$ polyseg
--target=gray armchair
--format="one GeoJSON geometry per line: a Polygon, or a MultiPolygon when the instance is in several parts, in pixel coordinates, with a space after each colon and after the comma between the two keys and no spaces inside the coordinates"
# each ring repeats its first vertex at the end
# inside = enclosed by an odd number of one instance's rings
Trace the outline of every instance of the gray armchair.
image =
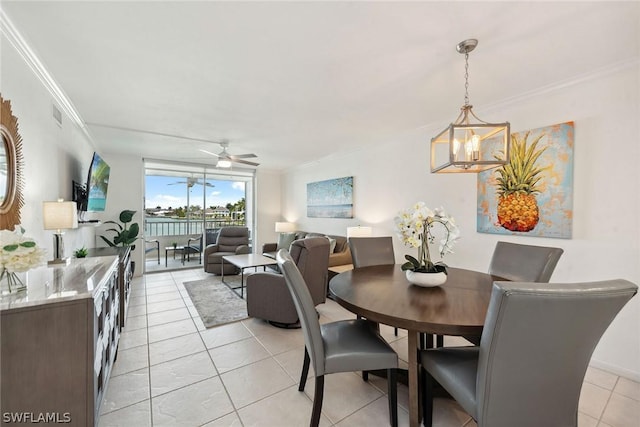
{"type": "MultiPolygon", "coordinates": [[[[264,319],[276,326],[283,327],[299,327],[298,316],[296,309],[284,278],[281,274],[268,272],[260,272],[249,275],[246,280],[247,302],[247,312],[249,316],[264,319]]],[[[329,250],[329,240],[324,237],[313,237],[294,241],[291,246],[291,256],[302,274],[311,294],[315,306],[326,301],[329,250]]]]}
{"type": "Polygon", "coordinates": [[[638,286],[625,280],[612,280],[590,283],[556,284],[517,282],[498,282],[494,283],[480,344],[476,347],[448,347],[424,350],[419,354],[422,367],[424,422],[425,427],[432,426],[432,388],[435,380],[476,420],[478,427],[507,427],[576,426],[580,393],[585,373],[592,354],[602,335],[620,310],[637,292],[638,286]]]}
{"type": "MultiPolygon", "coordinates": [[[[216,243],[206,247],[204,251],[204,270],[209,273],[221,275],[223,266],[222,261],[223,256],[231,255],[246,254],[250,253],[249,242],[249,232],[247,227],[223,227],[219,232],[216,243]]],[[[233,265],[229,263],[224,263],[224,274],[238,274],[239,270],[233,265]]]]}

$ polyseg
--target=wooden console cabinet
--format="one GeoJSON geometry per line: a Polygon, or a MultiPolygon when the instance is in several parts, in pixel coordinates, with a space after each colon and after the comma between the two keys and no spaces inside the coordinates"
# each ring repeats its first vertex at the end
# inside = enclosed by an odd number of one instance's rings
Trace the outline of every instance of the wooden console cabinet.
{"type": "Polygon", "coordinates": [[[125,327],[126,316],[128,309],[129,298],[131,289],[131,280],[133,276],[133,271],[131,261],[131,248],[127,246],[125,247],[115,247],[93,248],[88,250],[88,257],[105,256],[115,255],[119,257],[118,269],[119,277],[120,303],[120,328],[125,327]]]}
{"type": "Polygon", "coordinates": [[[71,260],[70,266],[53,268],[43,267],[29,271],[27,291],[0,296],[0,414],[4,423],[31,425],[37,420],[44,424],[63,423],[74,426],[97,426],[100,406],[116,355],[120,331],[120,301],[118,257],[110,256],[71,260]]]}

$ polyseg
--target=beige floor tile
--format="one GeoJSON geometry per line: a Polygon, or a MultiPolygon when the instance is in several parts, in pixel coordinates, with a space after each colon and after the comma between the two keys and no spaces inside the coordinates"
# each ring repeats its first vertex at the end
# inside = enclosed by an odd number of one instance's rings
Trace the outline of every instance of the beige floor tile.
{"type": "Polygon", "coordinates": [[[151,313],[147,315],[148,326],[155,326],[181,320],[190,319],[191,315],[189,311],[186,307],[185,307],[172,310],[168,310],[155,313],[151,313]]]}
{"type": "Polygon", "coordinates": [[[176,299],[172,299],[168,301],[165,301],[153,303],[147,303],[147,312],[148,314],[183,308],[185,307],[184,301],[180,298],[176,299]]]}
{"type": "Polygon", "coordinates": [[[599,422],[601,423],[598,423],[598,427],[615,427],[613,426],[612,426],[603,422],[599,422]]]}
{"type": "Polygon", "coordinates": [[[404,361],[408,361],[408,337],[405,337],[389,343],[393,350],[398,354],[398,358],[404,361]]]}
{"type": "Polygon", "coordinates": [[[578,415],[578,427],[597,427],[598,425],[598,420],[592,417],[581,412],[579,412],[578,415]]]}
{"type": "Polygon", "coordinates": [[[141,402],[100,416],[99,421],[99,427],[121,427],[130,426],[143,427],[152,426],[151,419],[151,415],[150,400],[146,400],[141,402]]]}
{"type": "MultiPolygon", "coordinates": [[[[312,407],[312,402],[305,393],[302,393],[297,390],[297,384],[284,390],[243,408],[238,411],[240,418],[245,426],[265,427],[280,426],[304,426],[308,425],[311,417],[312,407]]],[[[325,417],[321,415],[320,426],[331,426],[330,421],[325,417]]]]}
{"type": "Polygon", "coordinates": [[[150,366],[151,394],[154,397],[212,377],[218,374],[207,352],[206,351],[156,365],[150,366]]]}
{"type": "Polygon", "coordinates": [[[147,308],[145,303],[144,305],[132,306],[128,307],[127,314],[130,317],[146,315],[147,313],[147,308]]]}
{"type": "MultiPolygon", "coordinates": [[[[297,384],[298,383],[301,375],[304,358],[304,345],[299,347],[274,356],[274,358],[297,384]]],[[[310,366],[308,376],[313,376],[314,374],[312,365],[310,366]]]]}
{"type": "Polygon", "coordinates": [[[126,330],[121,333],[118,346],[118,351],[124,350],[142,345],[146,345],[148,341],[147,334],[147,329],[138,329],[130,331],[126,330]]]}
{"type": "Polygon", "coordinates": [[[138,329],[146,329],[147,325],[147,317],[144,315],[140,316],[127,316],[125,323],[124,331],[132,331],[138,329]]]}
{"type": "MultiPolygon", "coordinates": [[[[389,408],[387,396],[382,396],[373,402],[342,420],[334,426],[339,427],[366,426],[371,427],[385,427],[389,426],[389,408]]],[[[409,426],[409,415],[407,411],[402,408],[398,408],[398,426],[409,426]]]]}
{"type": "Polygon", "coordinates": [[[149,341],[151,343],[197,332],[197,330],[191,318],[187,319],[155,326],[148,327],[149,341]]]}
{"type": "Polygon", "coordinates": [[[152,398],[153,418],[154,426],[199,426],[233,412],[233,407],[218,376],[208,379],[156,397],[152,398]]]}
{"type": "Polygon", "coordinates": [[[328,298],[325,303],[317,306],[316,308],[320,315],[325,317],[333,321],[355,319],[355,315],[342,307],[334,301],[328,298]]]}
{"type": "Polygon", "coordinates": [[[590,383],[584,383],[581,392],[579,403],[579,410],[585,414],[597,419],[600,419],[603,411],[612,392],[610,391],[590,383]]]}
{"type": "Polygon", "coordinates": [[[103,399],[100,413],[103,414],[117,410],[134,404],[149,399],[149,370],[145,368],[140,370],[118,376],[112,377],[109,380],[107,391],[103,399]]]}
{"type": "Polygon", "coordinates": [[[177,288],[174,283],[169,285],[164,284],[161,286],[157,286],[148,288],[146,292],[147,296],[156,295],[156,294],[165,293],[170,292],[168,293],[174,292],[178,289],[177,288]]]}
{"type": "Polygon", "coordinates": [[[615,427],[638,427],[640,424],[640,402],[619,394],[613,392],[601,418],[602,422],[609,424],[615,427]]]}
{"type": "Polygon", "coordinates": [[[615,385],[618,380],[618,376],[614,374],[607,372],[597,368],[592,367],[588,367],[585,376],[584,381],[598,386],[604,388],[608,390],[613,390],[615,385]]]}
{"type": "Polygon", "coordinates": [[[614,392],[628,397],[637,401],[640,401],[640,383],[631,380],[620,376],[619,380],[614,389],[614,392]]]}
{"type": "Polygon", "coordinates": [[[213,348],[224,345],[251,337],[252,335],[242,322],[234,322],[205,330],[200,332],[200,334],[205,343],[206,347],[210,349],[213,348]]]}
{"type": "Polygon", "coordinates": [[[151,292],[151,290],[155,290],[155,289],[167,287],[167,288],[172,287],[172,290],[175,290],[176,283],[173,279],[169,278],[170,279],[160,280],[155,280],[151,282],[147,282],[146,285],[146,289],[148,296],[151,292]]]}
{"type": "Polygon", "coordinates": [[[135,296],[131,295],[129,299],[129,307],[137,306],[146,304],[146,297],[143,295],[139,296],[135,296]]]}
{"type": "Polygon", "coordinates": [[[266,350],[254,337],[253,337],[208,350],[217,369],[220,373],[224,373],[270,357],[270,355],[266,350]]]}
{"type": "Polygon", "coordinates": [[[249,318],[241,322],[253,335],[257,336],[263,333],[270,331],[274,326],[262,319],[253,318],[249,318]]]}
{"type": "MultiPolygon", "coordinates": [[[[399,407],[400,407],[408,411],[409,403],[408,387],[401,383],[397,383],[397,400],[399,407]]],[[[387,394],[388,390],[388,387],[386,378],[379,377],[375,375],[369,375],[369,383],[373,386],[377,388],[381,393],[387,394]]]]}
{"type": "Polygon", "coordinates": [[[457,402],[451,399],[439,398],[434,399],[433,422],[433,427],[453,427],[464,426],[468,424],[470,420],[472,421],[471,417],[463,410],[457,402]]]}
{"type": "Polygon", "coordinates": [[[154,303],[173,300],[177,299],[178,300],[183,300],[182,296],[177,289],[174,291],[157,294],[149,295],[147,297],[147,303],[154,303]]]}
{"type": "Polygon", "coordinates": [[[183,357],[189,355],[199,353],[205,351],[206,349],[199,334],[197,333],[190,334],[149,344],[149,358],[151,365],[155,365],[183,357]]]}
{"type": "Polygon", "coordinates": [[[279,354],[304,345],[304,338],[301,329],[284,329],[271,326],[272,329],[263,331],[258,335],[255,336],[265,348],[273,355],[279,354]]]}
{"type": "Polygon", "coordinates": [[[293,385],[293,381],[281,367],[271,358],[269,358],[220,375],[221,378],[236,408],[241,408],[273,394],[283,390],[293,385]]]}
{"type": "MultiPolygon", "coordinates": [[[[324,396],[323,413],[334,423],[338,422],[348,416],[379,398],[382,394],[377,388],[362,380],[360,374],[348,372],[326,375],[324,382],[324,396]]],[[[314,394],[315,378],[311,377],[307,382],[305,389],[305,393],[312,399],[314,394]]]]}
{"type": "Polygon", "coordinates": [[[219,418],[215,420],[203,425],[203,427],[244,427],[238,416],[235,412],[227,415],[219,418]]]}
{"type": "Polygon", "coordinates": [[[148,367],[149,361],[148,347],[144,345],[128,349],[119,349],[117,357],[112,369],[111,374],[112,377],[144,368],[148,367]]]}

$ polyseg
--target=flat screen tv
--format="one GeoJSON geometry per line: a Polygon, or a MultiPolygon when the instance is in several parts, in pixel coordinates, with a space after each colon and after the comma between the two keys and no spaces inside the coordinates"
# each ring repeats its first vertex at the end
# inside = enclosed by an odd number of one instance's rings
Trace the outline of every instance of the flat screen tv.
{"type": "Polygon", "coordinates": [[[98,154],[94,152],[91,164],[89,170],[86,188],[87,190],[87,202],[86,211],[91,212],[100,212],[105,210],[110,171],[110,167],[98,154]]]}

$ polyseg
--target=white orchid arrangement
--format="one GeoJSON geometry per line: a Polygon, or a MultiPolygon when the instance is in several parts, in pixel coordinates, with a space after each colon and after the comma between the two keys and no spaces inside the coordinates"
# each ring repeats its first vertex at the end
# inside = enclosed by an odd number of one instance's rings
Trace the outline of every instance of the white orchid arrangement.
{"type": "Polygon", "coordinates": [[[418,202],[411,208],[399,212],[395,219],[396,231],[398,236],[405,245],[418,249],[418,259],[405,254],[406,263],[402,265],[402,270],[410,270],[418,272],[446,272],[446,266],[443,262],[432,263],[430,254],[429,245],[435,243],[436,237],[433,227],[439,223],[444,229],[444,235],[439,244],[439,252],[442,257],[449,253],[453,253],[453,246],[460,237],[460,232],[453,218],[447,214],[442,207],[432,210],[426,206],[424,202],[418,202]]]}
{"type": "Polygon", "coordinates": [[[24,272],[44,264],[46,253],[44,249],[38,247],[34,239],[24,236],[25,230],[18,224],[14,231],[4,230],[0,230],[0,281],[6,278],[11,293],[12,287],[16,288],[25,286],[16,274],[18,272],[24,272]]]}

